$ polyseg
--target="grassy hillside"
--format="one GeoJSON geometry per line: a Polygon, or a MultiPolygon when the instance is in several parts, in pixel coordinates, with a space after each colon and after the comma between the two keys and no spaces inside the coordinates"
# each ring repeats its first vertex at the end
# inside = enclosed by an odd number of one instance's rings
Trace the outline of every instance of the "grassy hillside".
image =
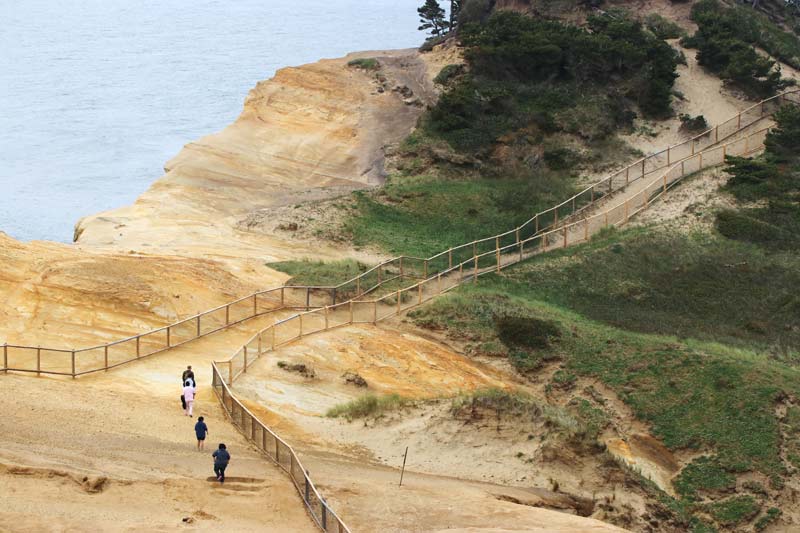
{"type": "Polygon", "coordinates": [[[505,230],[569,195],[582,171],[598,172],[635,154],[615,137],[618,132],[630,130],[634,116],[664,117],[671,113],[672,88],[680,55],[643,25],[620,11],[590,16],[585,27],[502,11],[479,23],[463,24],[458,35],[467,64],[446,66],[436,80],[444,89],[438,103],[423,116],[417,130],[400,146],[394,158],[395,169],[386,186],[375,192],[359,194],[346,227],[356,245],[375,245],[394,254],[429,255],[448,247],[505,230]]]}
{"type": "Polygon", "coordinates": [[[800,462],[782,455],[786,442],[795,450],[800,441],[776,411],[776,404],[794,401],[800,393],[798,302],[792,290],[800,280],[800,257],[766,256],[753,246],[732,246],[722,238],[706,235],[677,237],[661,232],[633,230],[608,235],[589,244],[532,260],[455,291],[410,314],[419,327],[436,329],[467,343],[468,353],[508,357],[521,372],[537,371],[547,364],[559,364],[548,387],[568,391],[581,378],[599,379],[627,404],[637,418],[650,424],[652,434],[671,449],[704,453],[688,465],[674,483],[679,498],[669,501],[676,514],[712,523],[721,528],[736,529],[773,505],[783,486],[800,462]],[[736,487],[736,478],[748,473],[762,479],[767,495],[736,487]],[[527,324],[514,335],[508,335],[508,322],[527,324]],[[737,504],[748,508],[740,517],[736,512],[737,504]],[[748,500],[730,501],[732,492],[748,500]],[[764,349],[775,342],[781,349],[764,349]]]}

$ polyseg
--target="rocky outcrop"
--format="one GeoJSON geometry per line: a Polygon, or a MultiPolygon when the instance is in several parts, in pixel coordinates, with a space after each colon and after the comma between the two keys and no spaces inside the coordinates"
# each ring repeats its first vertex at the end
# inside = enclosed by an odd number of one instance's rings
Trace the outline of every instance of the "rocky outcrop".
{"type": "Polygon", "coordinates": [[[213,257],[238,269],[241,259],[252,258],[272,260],[311,256],[341,256],[342,251],[321,243],[285,242],[285,236],[248,231],[239,223],[254,211],[314,201],[383,182],[383,146],[401,140],[413,129],[420,114],[436,97],[431,79],[449,53],[420,55],[415,49],[387,52],[363,52],[299,67],[281,69],[273,79],[259,83],[250,91],[239,119],[222,131],[189,144],[166,165],[166,174],[152,185],[133,205],[82,219],[76,228],[77,242],[84,249],[147,251],[193,257],[213,257]],[[377,68],[366,69],[348,65],[353,59],[377,59],[377,68]]]}

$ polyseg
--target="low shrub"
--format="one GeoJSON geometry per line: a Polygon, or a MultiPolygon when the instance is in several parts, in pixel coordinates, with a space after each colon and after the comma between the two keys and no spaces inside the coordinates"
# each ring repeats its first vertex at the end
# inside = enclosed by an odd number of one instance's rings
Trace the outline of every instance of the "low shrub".
{"type": "Polygon", "coordinates": [[[708,124],[704,116],[700,115],[693,117],[687,114],[679,114],[679,119],[681,123],[680,129],[684,131],[696,133],[702,132],[708,130],[708,124]]]}
{"type": "Polygon", "coordinates": [[[719,524],[726,526],[733,526],[750,520],[757,515],[761,507],[752,496],[744,495],[729,498],[718,502],[712,503],[706,506],[709,512],[719,524]]]}
{"type": "Polygon", "coordinates": [[[536,349],[542,349],[550,347],[552,341],[559,338],[561,334],[557,324],[528,316],[506,316],[495,317],[495,326],[498,338],[508,347],[524,347],[536,349]]]}
{"type": "Polygon", "coordinates": [[[381,67],[379,61],[375,58],[360,58],[349,61],[347,65],[350,67],[369,71],[373,70],[377,70],[381,67]]]}
{"type": "Polygon", "coordinates": [[[334,406],[326,412],[326,416],[332,418],[343,417],[350,421],[354,419],[371,417],[376,418],[389,411],[397,410],[412,404],[411,400],[402,397],[396,394],[392,394],[383,396],[377,396],[373,394],[367,394],[354,400],[334,406]]]}
{"type": "Polygon", "coordinates": [[[647,28],[651,31],[660,39],[676,39],[684,36],[686,33],[684,29],[676,23],[671,21],[656,13],[652,13],[646,17],[645,22],[647,28]]]}

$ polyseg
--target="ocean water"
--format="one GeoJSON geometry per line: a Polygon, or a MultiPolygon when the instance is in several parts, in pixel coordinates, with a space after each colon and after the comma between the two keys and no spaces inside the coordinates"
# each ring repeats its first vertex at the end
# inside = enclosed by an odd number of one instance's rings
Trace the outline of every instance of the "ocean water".
{"type": "Polygon", "coordinates": [[[416,47],[424,37],[417,29],[416,0],[308,0],[292,1],[260,0],[5,0],[0,5],[0,230],[22,240],[41,239],[71,242],[75,222],[82,216],[129,204],[163,173],[163,165],[186,143],[222,128],[237,118],[248,90],[283,66],[297,65],[361,50],[416,47]]]}

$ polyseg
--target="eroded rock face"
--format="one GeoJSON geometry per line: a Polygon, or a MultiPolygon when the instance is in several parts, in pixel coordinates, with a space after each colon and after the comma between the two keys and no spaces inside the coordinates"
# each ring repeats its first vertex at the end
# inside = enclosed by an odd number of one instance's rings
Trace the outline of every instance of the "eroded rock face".
{"type": "Polygon", "coordinates": [[[92,249],[152,251],[196,257],[216,257],[233,264],[241,258],[260,257],[275,260],[311,256],[341,256],[341,248],[334,250],[324,245],[294,242],[287,246],[286,237],[245,231],[239,222],[255,211],[316,201],[383,182],[383,146],[400,140],[410,133],[423,109],[437,98],[431,79],[437,74],[442,62],[451,61],[447,52],[420,55],[415,49],[386,52],[365,52],[278,71],[274,78],[257,84],[246,99],[243,112],[234,123],[220,132],[190,143],[166,165],[166,173],[131,206],[87,217],[75,228],[79,246],[92,249]],[[347,66],[354,59],[375,57],[379,68],[370,70],[347,66]]]}
{"type": "Polygon", "coordinates": [[[21,243],[0,232],[0,313],[0,342],[50,346],[57,348],[76,348],[117,339],[163,325],[221,304],[259,289],[265,284],[278,285],[287,276],[245,265],[234,274],[218,262],[206,259],[126,253],[89,253],[67,245],[44,242],[21,243]]]}
{"type": "Polygon", "coordinates": [[[0,319],[0,341],[70,348],[105,342],[156,327],[262,289],[282,284],[286,276],[265,266],[265,262],[303,257],[340,258],[348,253],[347,247],[313,240],[297,231],[268,231],[243,224],[253,212],[263,218],[269,207],[313,205],[317,201],[382,182],[383,176],[383,146],[403,139],[411,130],[425,107],[437,98],[431,80],[445,63],[453,61],[453,51],[420,55],[415,49],[385,52],[366,52],[279,71],[273,79],[259,83],[250,91],[240,117],[224,130],[191,143],[166,165],[166,173],[131,206],[87,217],[75,224],[75,246],[40,242],[20,243],[0,233],[0,319]],[[352,59],[379,57],[379,70],[373,71],[347,66],[352,59]],[[422,105],[406,105],[403,94],[377,88],[405,86],[422,105]]]}

